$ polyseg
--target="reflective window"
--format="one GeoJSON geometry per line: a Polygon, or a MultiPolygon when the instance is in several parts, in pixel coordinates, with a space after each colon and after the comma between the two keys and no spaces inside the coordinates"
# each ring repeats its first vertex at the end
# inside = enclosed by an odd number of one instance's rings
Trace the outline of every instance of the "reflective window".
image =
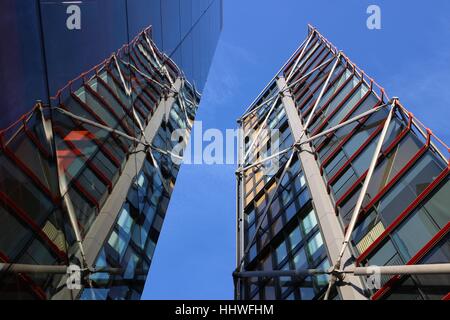
{"type": "Polygon", "coordinates": [[[437,226],[433,223],[428,215],[424,211],[420,210],[418,212],[408,218],[393,234],[393,239],[398,246],[401,254],[405,261],[410,260],[414,254],[418,252],[439,230],[437,226]]]}
{"type": "Polygon", "coordinates": [[[448,199],[448,181],[447,179],[443,186],[438,189],[438,191],[404,221],[393,233],[393,240],[397,243],[400,252],[405,260],[409,260],[439,231],[441,226],[438,225],[436,221],[448,223],[450,220],[450,215],[447,207],[443,207],[445,201],[436,205],[437,201],[441,201],[444,194],[448,199]],[[432,210],[428,210],[428,208],[432,208],[432,210]]]}
{"type": "Polygon", "coordinates": [[[276,252],[276,254],[278,263],[280,263],[285,259],[287,255],[287,251],[285,242],[283,242],[277,247],[276,252]]]}
{"type": "Polygon", "coordinates": [[[434,155],[427,153],[390,191],[375,207],[380,214],[385,225],[386,226],[390,225],[395,218],[423,191],[442,170],[441,164],[439,163],[434,155]]]}
{"type": "Polygon", "coordinates": [[[321,235],[319,231],[313,238],[308,241],[308,251],[310,255],[313,259],[314,260],[319,256],[318,252],[323,246],[323,240],[321,235]]]}
{"type": "MultiPolygon", "coordinates": [[[[316,281],[318,286],[321,287],[328,285],[329,279],[329,275],[323,274],[324,275],[320,275],[316,276],[316,281]]],[[[328,260],[324,260],[319,266],[318,269],[328,270],[330,268],[330,264],[328,260]]]]}
{"type": "Polygon", "coordinates": [[[316,227],[317,223],[315,212],[313,210],[303,219],[302,223],[303,229],[305,234],[307,234],[316,227]]]}
{"type": "MultiPolygon", "coordinates": [[[[423,145],[414,134],[408,134],[376,167],[371,178],[363,204],[365,207],[378,193],[384,187],[391,181],[393,177],[397,175],[413,157],[423,145]]],[[[351,196],[338,206],[340,206],[340,214],[344,222],[348,223],[361,188],[363,183],[363,180],[359,185],[355,186],[351,196]]]]}
{"type": "Polygon", "coordinates": [[[291,250],[295,248],[300,242],[302,236],[299,228],[297,226],[291,233],[289,236],[289,237],[291,244],[291,250]]]}
{"type": "Polygon", "coordinates": [[[125,232],[129,234],[131,232],[131,228],[133,223],[133,221],[127,209],[125,208],[123,208],[121,213],[119,217],[118,224],[125,232]]]}
{"type": "Polygon", "coordinates": [[[294,256],[294,257],[293,261],[296,269],[307,269],[308,267],[308,263],[305,251],[302,247],[294,256]]]}
{"type": "MultiPolygon", "coordinates": [[[[339,199],[354,183],[367,169],[373,157],[378,140],[378,136],[371,140],[361,153],[357,154],[351,162],[349,166],[339,178],[332,183],[332,188],[334,192],[336,199],[339,199]]],[[[382,151],[384,151],[399,134],[404,129],[404,125],[401,121],[394,118],[389,127],[383,143],[382,151]]],[[[328,172],[328,177],[330,178],[337,173],[348,159],[342,153],[340,163],[334,167],[332,172],[328,172]]]]}
{"type": "Polygon", "coordinates": [[[108,244],[118,253],[120,257],[122,257],[125,251],[127,243],[125,239],[124,239],[118,234],[114,231],[111,235],[108,241],[108,244]]]}
{"type": "Polygon", "coordinates": [[[390,265],[397,265],[402,263],[402,261],[399,257],[396,249],[393,242],[389,240],[379,249],[379,250],[368,259],[369,261],[369,265],[377,266],[390,265]]]}

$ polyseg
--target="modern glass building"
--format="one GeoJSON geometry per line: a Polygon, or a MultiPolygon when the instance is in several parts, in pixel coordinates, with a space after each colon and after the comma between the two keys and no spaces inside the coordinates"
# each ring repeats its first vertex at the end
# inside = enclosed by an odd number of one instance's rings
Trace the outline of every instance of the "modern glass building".
{"type": "Polygon", "coordinates": [[[371,286],[366,277],[347,274],[342,281],[334,278],[328,292],[330,278],[328,274],[298,274],[294,276],[283,276],[276,271],[316,269],[337,270],[351,267],[374,266],[406,266],[420,264],[442,264],[450,262],[450,196],[448,147],[406,109],[397,98],[389,98],[384,90],[340,52],[311,25],[307,38],[253,103],[238,122],[242,130],[239,167],[237,173],[237,267],[235,275],[235,294],[237,299],[322,299],[326,296],[330,299],[450,299],[450,278],[448,274],[422,275],[380,275],[380,286],[371,286]],[[247,276],[237,276],[246,272],[247,276]]]}
{"type": "Polygon", "coordinates": [[[140,299],[180,165],[180,158],[189,136],[222,26],[222,0],[91,0],[76,2],[54,1],[5,0],[0,3],[0,32],[4,44],[0,53],[2,110],[0,137],[0,299],[140,299]],[[171,135],[180,129],[183,135],[174,140],[171,135]],[[171,153],[176,145],[179,152],[171,153]]]}

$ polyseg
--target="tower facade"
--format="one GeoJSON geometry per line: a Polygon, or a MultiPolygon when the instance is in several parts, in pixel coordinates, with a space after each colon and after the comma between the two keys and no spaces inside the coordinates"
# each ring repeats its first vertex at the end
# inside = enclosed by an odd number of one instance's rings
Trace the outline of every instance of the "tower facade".
{"type": "Polygon", "coordinates": [[[180,165],[184,147],[187,143],[222,25],[222,0],[193,1],[105,0],[84,1],[79,3],[7,0],[1,3],[2,15],[0,31],[9,41],[10,50],[2,50],[0,62],[3,75],[10,78],[2,80],[2,94],[9,97],[1,108],[5,112],[0,133],[0,299],[140,299],[180,165]]]}
{"type": "Polygon", "coordinates": [[[237,172],[237,266],[235,274],[235,294],[237,299],[431,299],[449,299],[450,283],[448,274],[421,275],[413,274],[399,275],[382,273],[376,276],[376,284],[369,282],[374,278],[347,273],[343,279],[332,272],[364,267],[403,266],[426,264],[446,264],[450,262],[450,203],[448,147],[406,109],[397,98],[390,98],[383,89],[351,62],[345,54],[339,51],[313,27],[309,27],[308,37],[238,121],[241,129],[240,163],[237,172]],[[328,272],[312,272],[317,269],[328,272]]]}

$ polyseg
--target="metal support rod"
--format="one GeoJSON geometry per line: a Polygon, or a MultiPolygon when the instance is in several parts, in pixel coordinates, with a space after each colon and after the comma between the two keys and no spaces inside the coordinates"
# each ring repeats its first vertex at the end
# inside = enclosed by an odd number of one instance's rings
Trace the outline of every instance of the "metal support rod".
{"type": "MultiPolygon", "coordinates": [[[[361,190],[353,212],[351,220],[348,227],[345,235],[340,253],[334,265],[334,270],[339,270],[341,265],[341,260],[344,253],[349,243],[359,215],[371,178],[376,166],[380,152],[390,124],[395,108],[395,100],[392,101],[392,106],[386,119],[383,129],[381,133],[375,149],[363,186],[361,190]]],[[[324,299],[327,300],[331,291],[333,285],[336,280],[335,276],[331,276],[327,290],[324,299]]]]}
{"type": "Polygon", "coordinates": [[[431,264],[409,265],[381,266],[353,267],[349,267],[343,270],[334,271],[329,269],[309,269],[287,270],[250,271],[238,272],[233,273],[234,278],[247,278],[266,277],[270,278],[285,277],[296,277],[312,275],[334,274],[353,274],[356,276],[369,276],[374,274],[385,275],[425,275],[446,274],[450,274],[450,263],[444,264],[431,264]]]}
{"type": "MultiPolygon", "coordinates": [[[[152,42],[148,37],[146,33],[144,33],[144,36],[145,40],[149,47],[156,62],[158,66],[158,70],[163,77],[165,75],[168,79],[172,87],[174,84],[174,82],[169,73],[165,65],[165,63],[163,64],[159,61],[158,56],[157,56],[153,46],[152,42]]],[[[150,62],[150,60],[146,55],[146,57],[150,62]]]]}
{"type": "Polygon", "coordinates": [[[319,105],[324,94],[328,86],[330,80],[337,66],[340,61],[341,53],[339,52],[336,58],[336,61],[333,66],[324,84],[312,110],[305,124],[304,129],[302,135],[306,132],[318,106],[319,105]]]}
{"type": "MultiPolygon", "coordinates": [[[[158,60],[153,48],[153,47],[149,41],[148,40],[147,36],[145,35],[146,40],[148,44],[151,49],[153,55],[160,69],[160,71],[162,71],[168,79],[171,85],[173,86],[174,82],[169,73],[165,65],[166,64],[160,64],[162,63],[158,60]]],[[[143,48],[138,46],[138,48],[148,61],[151,63],[151,59],[148,57],[147,52],[144,51],[143,48]]]]}
{"type": "MultiPolygon", "coordinates": [[[[417,117],[412,116],[412,122],[413,124],[418,130],[424,138],[427,138],[427,134],[423,129],[427,127],[416,118],[417,117]]],[[[434,149],[440,156],[444,161],[448,163],[449,161],[445,155],[442,152],[435,144],[432,140],[430,140],[430,144],[432,145],[434,149]]],[[[410,114],[410,112],[398,101],[397,100],[397,105],[401,111],[402,110],[406,115],[410,114]]],[[[444,143],[443,143],[441,139],[434,135],[434,139],[435,138],[439,141],[442,146],[446,148],[449,153],[450,151],[450,150],[448,146],[444,143]]]]}
{"type": "MultiPolygon", "coordinates": [[[[334,58],[335,57],[331,57],[331,58],[327,60],[320,65],[311,70],[300,78],[298,79],[294,82],[289,85],[287,85],[284,89],[280,91],[280,93],[284,93],[284,92],[289,90],[296,85],[302,81],[317,70],[321,68],[325,65],[331,62],[334,58]]],[[[242,116],[241,115],[240,120],[244,119],[250,115],[254,113],[265,105],[269,102],[272,101],[275,96],[272,96],[266,100],[262,101],[259,106],[255,107],[248,112],[242,116]]]]}
{"type": "Polygon", "coordinates": [[[167,184],[166,180],[163,175],[159,165],[150,149],[148,152],[152,161],[153,164],[163,185],[167,192],[170,192],[170,188],[167,184]]]}
{"type": "MultiPolygon", "coordinates": [[[[41,274],[68,274],[68,266],[62,265],[34,265],[20,264],[4,263],[0,263],[0,273],[18,273],[41,274]]],[[[99,273],[106,273],[110,274],[117,275],[123,274],[124,270],[121,268],[101,268],[85,269],[81,268],[81,271],[87,271],[92,274],[99,273]]]]}
{"type": "MultiPolygon", "coordinates": [[[[155,60],[159,67],[159,70],[163,76],[165,74],[169,81],[172,86],[174,85],[174,82],[169,73],[165,64],[165,62],[161,63],[158,58],[155,52],[152,42],[147,36],[147,34],[145,34],[145,39],[151,50],[155,60]]],[[[165,55],[164,56],[166,57],[165,61],[169,60],[173,61],[170,58],[165,55]]],[[[178,67],[177,68],[179,71],[178,67]]]]}
{"type": "Polygon", "coordinates": [[[74,234],[75,238],[80,254],[81,261],[83,268],[87,267],[86,257],[84,248],[83,244],[83,240],[76,215],[74,211],[73,204],[68,193],[68,188],[65,173],[59,163],[58,158],[57,149],[55,141],[55,136],[53,130],[53,120],[51,119],[46,120],[43,114],[42,105],[38,105],[42,116],[41,117],[42,124],[46,135],[46,139],[49,146],[53,152],[53,156],[55,160],[56,164],[57,185],[59,193],[61,200],[61,207],[65,208],[65,210],[69,218],[70,225],[74,234]]]}
{"type": "Polygon", "coordinates": [[[122,73],[122,71],[119,65],[117,56],[114,53],[113,57],[112,57],[115,63],[116,67],[118,70],[119,76],[123,86],[125,92],[127,96],[131,96],[133,91],[131,86],[130,89],[126,84],[125,79],[122,73]]]}
{"type": "Polygon", "coordinates": [[[101,124],[96,122],[76,115],[59,107],[54,107],[53,109],[69,117],[79,121],[106,131],[115,134],[133,142],[140,143],[142,142],[138,139],[122,132],[120,131],[101,124]]]}
{"type": "MultiPolygon", "coordinates": [[[[268,113],[263,121],[260,125],[260,127],[257,132],[255,137],[247,151],[244,157],[244,164],[247,159],[250,153],[257,141],[261,133],[271,114],[272,114],[281,94],[290,87],[286,87],[279,91],[278,94],[272,97],[265,102],[260,107],[268,103],[269,100],[276,98],[271,107],[268,113]]],[[[340,55],[338,53],[337,59],[324,85],[311,114],[308,120],[307,125],[305,125],[305,129],[302,136],[306,130],[308,126],[312,116],[324,93],[325,89],[327,86],[332,74],[333,74],[339,60],[340,55]]]]}
{"type": "MultiPolygon", "coordinates": [[[[278,71],[268,84],[267,84],[261,92],[253,101],[245,111],[244,114],[249,114],[253,108],[253,106],[256,102],[275,80],[280,73],[284,70],[287,65],[293,58],[303,46],[306,42],[307,40],[306,38],[297,48],[295,51],[278,71]]],[[[242,116],[241,119],[245,118],[245,116],[242,116]]]]}
{"type": "Polygon", "coordinates": [[[278,92],[278,93],[271,96],[260,102],[258,106],[256,106],[250,111],[239,118],[239,120],[242,120],[254,113],[271,102],[278,97],[278,96],[280,92],[278,92]]]}
{"type": "Polygon", "coordinates": [[[160,153],[171,156],[180,160],[183,160],[183,158],[177,155],[165,150],[163,150],[152,145],[144,143],[140,140],[136,138],[117,130],[90,120],[76,115],[70,112],[58,107],[54,107],[53,109],[67,116],[79,121],[106,131],[115,134],[133,142],[144,145],[144,146],[152,149],[160,153]]]}
{"type": "Polygon", "coordinates": [[[144,37],[151,51],[154,58],[160,69],[162,68],[162,65],[157,56],[155,51],[154,50],[153,46],[146,33],[145,32],[144,37]]]}
{"type": "MultiPolygon", "coordinates": [[[[291,84],[286,86],[283,90],[280,91],[280,93],[284,93],[284,92],[289,90],[309,76],[317,70],[321,68],[332,61],[335,57],[331,57],[331,58],[327,60],[320,65],[311,70],[291,84]]],[[[254,113],[265,105],[269,102],[273,100],[275,96],[271,96],[267,100],[263,100],[257,107],[253,107],[250,111],[247,112],[242,116],[238,119],[242,120],[254,113]]]]}
{"type": "MultiPolygon", "coordinates": [[[[274,102],[263,122],[262,122],[253,142],[252,143],[246,153],[244,157],[244,164],[247,159],[249,154],[257,140],[264,126],[268,120],[274,109],[277,104],[281,94],[285,91],[286,88],[285,88],[279,92],[278,93],[274,102]]],[[[300,60],[301,60],[310,41],[314,35],[314,32],[312,32],[306,44],[300,54],[296,62],[289,75],[286,79],[286,83],[289,83],[288,82],[292,76],[300,60]]],[[[325,84],[324,88],[326,87],[336,67],[340,57],[340,52],[337,57],[337,60],[333,67],[327,80],[325,84]]],[[[318,101],[320,101],[321,97],[323,94],[324,89],[322,89],[321,96],[319,96],[318,101]]],[[[314,113],[314,108],[313,111],[314,113]]]]}
{"type": "MultiPolygon", "coordinates": [[[[244,218],[244,194],[243,190],[244,186],[244,174],[236,174],[236,240],[236,268],[239,268],[239,265],[243,258],[244,244],[244,229],[245,225],[244,218]]],[[[237,156],[238,164],[240,167],[242,163],[243,153],[243,130],[242,125],[238,131],[238,154],[237,156]]],[[[239,301],[241,297],[240,286],[241,288],[241,283],[240,279],[234,278],[235,299],[239,301]]]]}
{"type": "MultiPolygon", "coordinates": [[[[332,61],[335,57],[331,57],[331,58],[327,60],[320,65],[311,70],[300,78],[298,79],[294,82],[287,86],[282,90],[279,92],[282,93],[290,89],[302,81],[316,71],[332,61]]],[[[248,112],[244,114],[244,115],[240,117],[241,120],[244,119],[250,115],[254,113],[265,105],[269,102],[273,100],[275,96],[270,96],[267,100],[263,100],[259,105],[259,106],[255,107],[248,112]]]]}
{"type": "Polygon", "coordinates": [[[390,125],[393,114],[395,107],[395,102],[394,102],[385,122],[384,127],[381,133],[369,167],[363,186],[359,195],[358,200],[354,209],[353,213],[352,218],[347,229],[343,244],[339,257],[340,260],[350,240],[352,234],[355,227],[358,216],[361,209],[364,198],[377,163],[380,152],[390,125]]]}
{"type": "MultiPolygon", "coordinates": [[[[287,86],[282,90],[279,92],[282,93],[290,89],[302,81],[316,71],[332,61],[335,57],[331,57],[331,58],[327,60],[320,65],[311,70],[300,78],[298,79],[294,82],[287,86]]],[[[248,112],[242,116],[241,115],[240,119],[244,119],[255,112],[261,108],[266,104],[271,101],[272,101],[275,96],[272,96],[266,100],[262,101],[259,106],[255,107],[248,112]]]]}
{"type": "Polygon", "coordinates": [[[369,267],[356,267],[352,269],[342,271],[345,273],[352,273],[357,276],[364,276],[371,275],[375,273],[382,275],[423,275],[446,274],[450,274],[450,263],[446,263],[442,264],[430,264],[408,265],[382,266],[379,267],[375,266],[369,267]]]}
{"type": "MultiPolygon", "coordinates": [[[[193,125],[190,120],[188,116],[187,109],[187,107],[184,100],[185,100],[185,97],[182,90],[181,90],[178,96],[178,100],[181,107],[184,113],[186,119],[185,123],[187,128],[191,129],[193,125]]],[[[185,84],[185,80],[183,80],[182,84],[183,83],[182,87],[184,87],[185,84]]]]}
{"type": "Polygon", "coordinates": [[[249,155],[257,141],[263,129],[275,108],[278,102],[280,97],[280,93],[279,92],[276,96],[276,98],[273,103],[269,111],[263,121],[260,125],[260,127],[257,132],[254,139],[246,152],[243,159],[243,163],[245,164],[249,155]]]}
{"type": "Polygon", "coordinates": [[[290,72],[287,78],[286,77],[286,82],[288,82],[293,75],[299,63],[303,57],[304,54],[309,44],[313,37],[315,32],[313,30],[310,35],[307,41],[300,54],[290,72]]]}
{"type": "Polygon", "coordinates": [[[170,87],[168,85],[162,84],[159,82],[150,77],[146,74],[137,68],[137,67],[130,63],[121,59],[120,60],[121,62],[127,66],[131,68],[138,73],[147,80],[156,84],[163,89],[165,89],[174,93],[176,92],[170,87]]]}
{"type": "Polygon", "coordinates": [[[245,258],[249,251],[252,245],[253,245],[260,230],[262,225],[267,217],[267,214],[270,207],[272,203],[276,196],[276,194],[280,184],[288,170],[293,160],[295,153],[293,151],[290,157],[286,163],[282,172],[279,178],[280,183],[277,184],[273,193],[272,194],[262,215],[260,216],[258,224],[256,227],[256,231],[251,240],[247,245],[243,255],[239,264],[238,270],[241,271],[245,260],[245,258]]]}
{"type": "Polygon", "coordinates": [[[339,124],[316,135],[301,142],[299,142],[290,147],[270,156],[260,160],[252,164],[245,167],[238,168],[237,172],[241,172],[246,171],[252,168],[270,160],[287,152],[294,146],[300,146],[308,143],[337,130],[343,127],[359,120],[374,113],[387,106],[388,104],[383,105],[379,106],[365,112],[346,121],[339,124]]]}
{"type": "Polygon", "coordinates": [[[290,89],[296,85],[300,82],[302,81],[307,77],[313,73],[317,70],[330,63],[334,58],[335,57],[330,57],[332,58],[328,59],[324,62],[318,66],[308,72],[300,78],[295,81],[289,85],[288,85],[286,89],[290,89]]]}
{"type": "Polygon", "coordinates": [[[233,275],[236,278],[249,278],[266,277],[270,278],[287,277],[295,277],[311,275],[317,275],[328,274],[330,271],[323,269],[299,269],[297,270],[279,270],[257,271],[252,271],[234,272],[233,275]]]}
{"type": "MultiPolygon", "coordinates": [[[[336,60],[331,70],[318,98],[309,118],[304,127],[301,134],[299,139],[296,144],[298,144],[305,133],[308,127],[311,120],[312,116],[320,101],[323,95],[331,77],[335,70],[340,60],[341,53],[338,53],[336,60]]],[[[251,242],[249,242],[240,263],[239,270],[241,271],[245,257],[253,244],[263,223],[267,215],[268,210],[274,199],[279,186],[279,183],[275,189],[259,222],[257,226],[255,234],[251,242]]],[[[291,163],[296,152],[292,152],[292,153],[284,168],[284,169],[279,179],[280,182],[288,170],[291,163]]],[[[251,146],[243,160],[245,161],[247,157],[249,152],[251,151],[251,146]]],[[[268,119],[268,117],[265,118],[268,119]]]]}
{"type": "Polygon", "coordinates": [[[259,165],[268,161],[281,155],[286,153],[294,147],[292,146],[290,147],[285,149],[270,156],[260,160],[248,166],[244,167],[238,168],[237,172],[243,172],[248,170],[259,165]]]}
{"type": "Polygon", "coordinates": [[[314,136],[309,138],[298,144],[299,145],[307,144],[308,143],[337,130],[347,125],[357,121],[365,117],[374,113],[387,106],[389,104],[386,104],[382,105],[367,111],[344,122],[341,123],[314,136]]]}

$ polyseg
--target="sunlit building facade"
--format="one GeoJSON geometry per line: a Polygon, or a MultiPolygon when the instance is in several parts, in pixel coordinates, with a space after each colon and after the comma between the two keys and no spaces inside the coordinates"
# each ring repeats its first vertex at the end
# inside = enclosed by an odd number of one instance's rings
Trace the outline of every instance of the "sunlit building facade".
{"type": "MultiPolygon", "coordinates": [[[[242,130],[237,185],[237,271],[252,271],[329,269],[336,263],[352,218],[356,218],[356,223],[341,261],[344,266],[377,266],[450,263],[450,202],[448,150],[444,143],[402,106],[399,98],[389,98],[384,90],[350,61],[346,55],[339,51],[313,27],[309,27],[308,37],[250,107],[238,122],[242,130]],[[272,139],[265,129],[280,129],[280,138],[272,139]],[[280,145],[277,152],[269,152],[273,144],[280,145]],[[275,170],[270,170],[276,157],[279,163],[275,170]]],[[[346,276],[343,282],[332,288],[329,299],[449,299],[450,276],[444,275],[426,275],[381,276],[381,287],[372,288],[365,277],[346,276]]],[[[271,277],[235,278],[236,299],[305,299],[323,299],[329,283],[329,275],[323,274],[294,277],[271,277]]]]}
{"type": "Polygon", "coordinates": [[[222,27],[222,0],[187,1],[183,0],[101,0],[80,2],[7,0],[1,3],[0,32],[9,49],[0,51],[0,63],[3,100],[0,137],[0,299],[137,299],[141,296],[178,172],[182,153],[172,154],[173,146],[187,143],[215,49],[222,27]],[[182,128],[186,135],[173,142],[172,132],[182,128]],[[81,270],[66,274],[68,265],[78,266],[81,270]],[[69,19],[76,19],[78,11],[80,20],[69,28],[69,19]],[[26,266],[30,272],[18,272],[26,266]],[[46,270],[38,272],[39,265],[46,270]]]}

